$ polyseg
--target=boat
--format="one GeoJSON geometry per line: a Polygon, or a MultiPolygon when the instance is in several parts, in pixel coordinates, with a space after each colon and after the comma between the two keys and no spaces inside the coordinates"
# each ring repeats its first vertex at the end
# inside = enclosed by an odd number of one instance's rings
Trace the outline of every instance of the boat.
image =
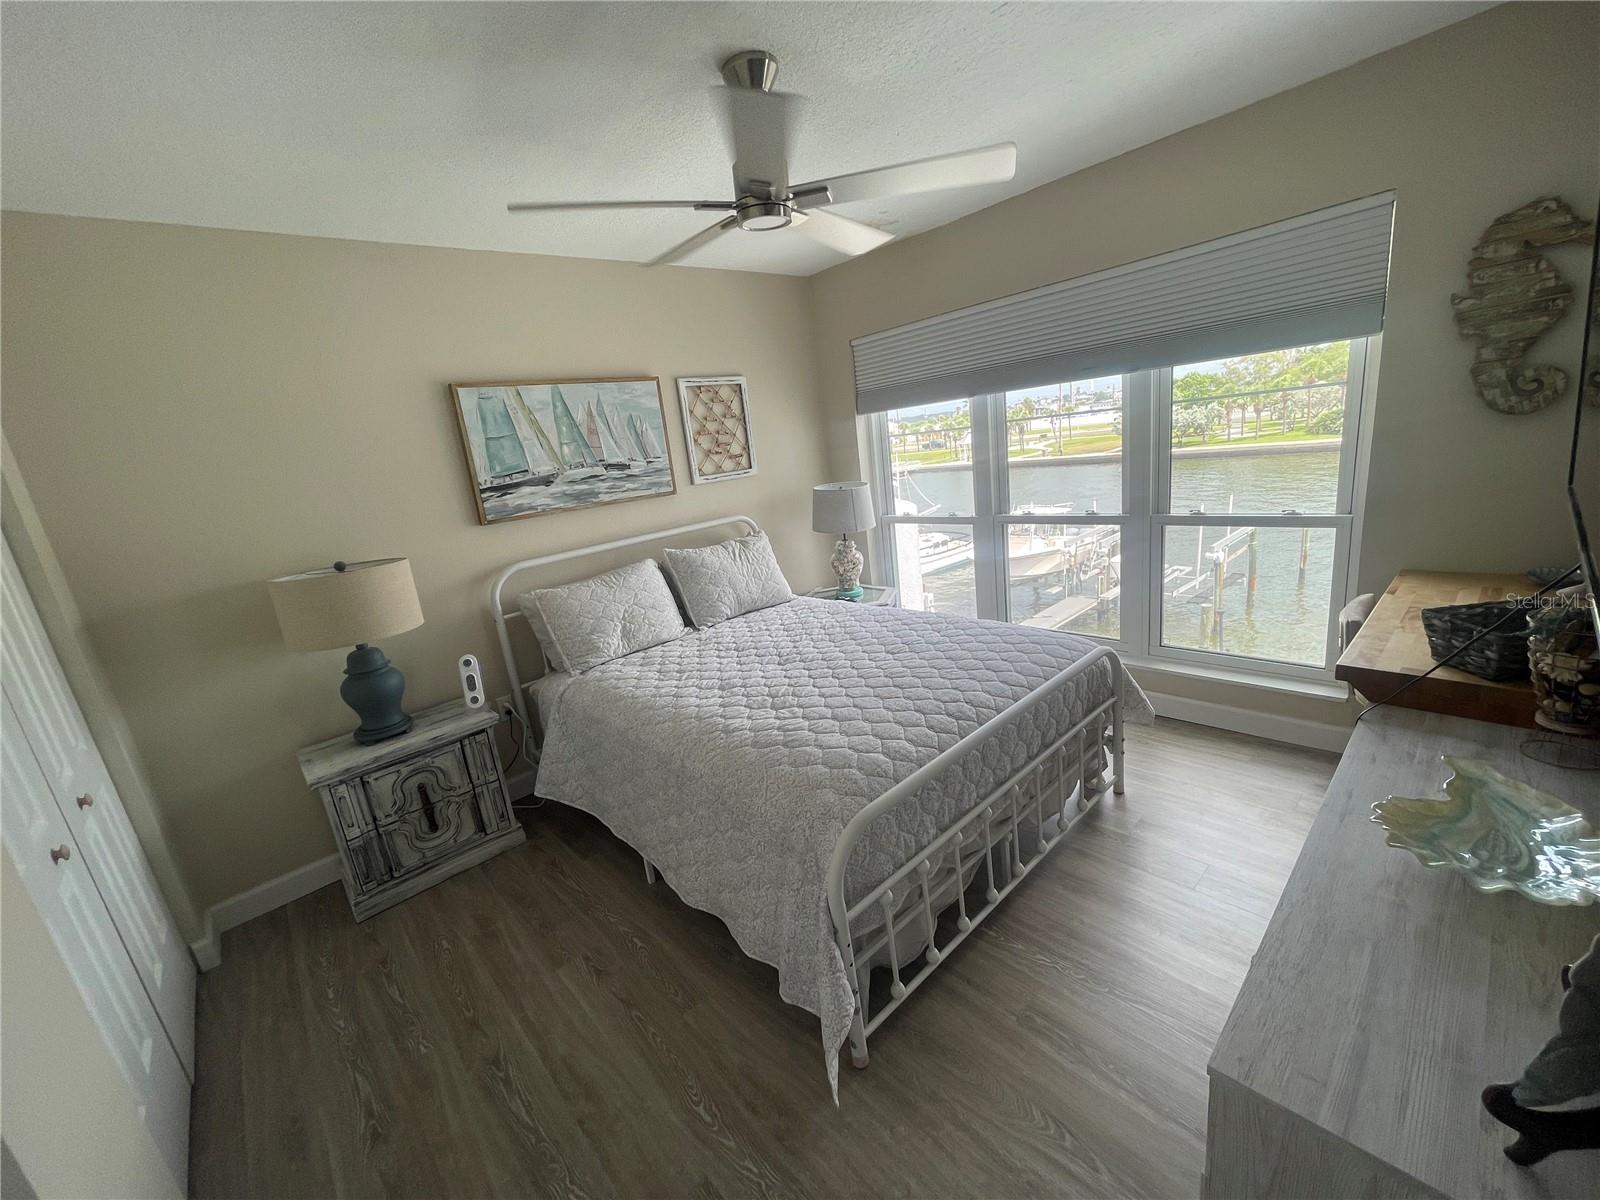
{"type": "Polygon", "coordinates": [[[482,389],[476,394],[477,412],[484,443],[484,470],[479,474],[478,485],[481,493],[494,494],[526,486],[547,486],[557,478],[559,471],[536,444],[532,454],[517,427],[503,389],[482,389]]]}
{"type": "Polygon", "coordinates": [[[514,387],[508,390],[517,403],[517,409],[543,454],[552,465],[560,461],[558,452],[542,423],[524,397],[521,387],[514,387]]]}
{"type": "Polygon", "coordinates": [[[660,461],[664,456],[664,452],[647,425],[637,414],[628,414],[625,425],[631,440],[638,450],[646,463],[660,461]]]}
{"type": "Polygon", "coordinates": [[[602,431],[618,449],[626,469],[642,469],[646,464],[642,448],[635,445],[632,439],[623,434],[622,427],[614,417],[609,407],[601,399],[596,399],[594,405],[602,431]]]}
{"type": "Polygon", "coordinates": [[[598,458],[601,466],[608,472],[621,472],[640,468],[645,465],[642,459],[629,454],[615,434],[601,401],[597,399],[590,402],[585,411],[584,423],[586,440],[598,458]]]}
{"type": "Polygon", "coordinates": [[[557,461],[561,469],[558,479],[562,483],[604,477],[605,470],[585,437],[564,398],[559,385],[550,385],[551,404],[556,434],[557,461]]]}
{"type": "Polygon", "coordinates": [[[969,534],[953,536],[938,530],[924,530],[918,539],[918,560],[923,574],[931,574],[954,568],[971,562],[974,557],[973,543],[969,534]]]}

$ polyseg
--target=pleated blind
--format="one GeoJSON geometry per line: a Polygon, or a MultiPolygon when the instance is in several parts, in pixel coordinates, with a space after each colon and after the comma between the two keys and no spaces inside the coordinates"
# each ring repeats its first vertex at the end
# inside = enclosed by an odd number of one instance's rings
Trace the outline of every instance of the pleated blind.
{"type": "Polygon", "coordinates": [[[1343,204],[1199,245],[854,339],[853,343],[858,412],[864,414],[982,394],[1373,334],[1382,330],[1394,200],[1390,193],[1343,204]]]}

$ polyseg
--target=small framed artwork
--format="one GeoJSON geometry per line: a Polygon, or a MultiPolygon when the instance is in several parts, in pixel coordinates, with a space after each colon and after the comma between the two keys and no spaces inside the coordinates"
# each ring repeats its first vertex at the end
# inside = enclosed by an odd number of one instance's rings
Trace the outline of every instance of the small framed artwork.
{"type": "Polygon", "coordinates": [[[695,484],[746,477],[755,473],[756,465],[750,422],[746,380],[743,376],[681,377],[678,383],[691,476],[695,484]]]}
{"type": "Polygon", "coordinates": [[[594,505],[673,494],[677,488],[667,447],[664,408],[657,377],[455,384],[449,385],[480,520],[483,525],[594,505]]]}

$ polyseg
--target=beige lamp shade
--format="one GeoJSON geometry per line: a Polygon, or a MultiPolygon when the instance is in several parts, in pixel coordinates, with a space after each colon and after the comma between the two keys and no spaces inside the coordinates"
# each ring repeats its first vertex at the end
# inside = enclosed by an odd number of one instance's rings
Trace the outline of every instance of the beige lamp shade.
{"type": "Polygon", "coordinates": [[[324,650],[373,642],[420,626],[424,620],[407,558],[391,558],[337,565],[270,580],[268,588],[287,647],[297,650],[324,650]]]}
{"type": "Polygon", "coordinates": [[[869,486],[865,481],[848,481],[814,486],[813,492],[813,529],[818,532],[844,534],[860,532],[872,529],[876,524],[869,486]]]}

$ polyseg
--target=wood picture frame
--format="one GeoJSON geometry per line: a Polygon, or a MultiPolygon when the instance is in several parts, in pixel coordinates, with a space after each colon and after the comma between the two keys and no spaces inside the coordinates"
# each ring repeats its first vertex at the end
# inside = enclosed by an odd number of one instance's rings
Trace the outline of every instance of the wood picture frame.
{"type": "Polygon", "coordinates": [[[692,483],[700,484],[748,477],[756,473],[756,460],[749,409],[748,384],[743,375],[711,375],[678,378],[678,384],[686,450],[692,483]]]}
{"type": "Polygon", "coordinates": [[[581,379],[489,381],[448,385],[481,526],[599,505],[673,495],[676,488],[659,377],[631,376],[581,379]]]}

